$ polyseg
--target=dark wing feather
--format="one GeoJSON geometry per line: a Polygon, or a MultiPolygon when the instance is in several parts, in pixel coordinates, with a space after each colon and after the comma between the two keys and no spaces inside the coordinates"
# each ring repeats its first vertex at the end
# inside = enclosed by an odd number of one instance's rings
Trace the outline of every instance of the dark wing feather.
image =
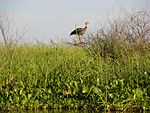
{"type": "Polygon", "coordinates": [[[75,30],[71,32],[70,35],[70,36],[76,34],[77,31],[75,30]]]}
{"type": "Polygon", "coordinates": [[[74,34],[79,35],[83,28],[78,28],[76,29],[70,33],[70,37],[72,35],[76,35],[74,34]]]}

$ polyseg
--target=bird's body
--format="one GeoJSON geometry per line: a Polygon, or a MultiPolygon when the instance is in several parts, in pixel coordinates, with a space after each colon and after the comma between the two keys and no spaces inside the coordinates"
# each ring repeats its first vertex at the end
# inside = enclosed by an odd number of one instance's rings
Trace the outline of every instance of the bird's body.
{"type": "Polygon", "coordinates": [[[80,44],[81,42],[80,36],[84,35],[86,31],[87,27],[87,24],[90,24],[87,22],[85,22],[85,27],[83,28],[77,28],[70,33],[70,37],[72,35],[77,35],[79,38],[80,44]]]}
{"type": "Polygon", "coordinates": [[[87,28],[87,27],[83,28],[77,28],[69,34],[71,35],[69,36],[74,35],[80,35],[80,36],[84,35],[87,28]]]}

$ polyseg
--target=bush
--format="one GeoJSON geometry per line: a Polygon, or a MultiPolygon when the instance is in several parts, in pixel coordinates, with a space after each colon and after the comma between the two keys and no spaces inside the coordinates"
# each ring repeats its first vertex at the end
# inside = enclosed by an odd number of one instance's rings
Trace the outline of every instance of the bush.
{"type": "Polygon", "coordinates": [[[108,26],[100,29],[96,34],[92,34],[88,36],[87,41],[90,46],[85,49],[91,54],[98,55],[105,57],[109,56],[113,58],[122,58],[125,54],[125,56],[134,52],[138,52],[142,54],[146,53],[150,51],[150,13],[148,12],[140,11],[134,13],[122,16],[122,15],[117,19],[110,22],[108,26]]]}

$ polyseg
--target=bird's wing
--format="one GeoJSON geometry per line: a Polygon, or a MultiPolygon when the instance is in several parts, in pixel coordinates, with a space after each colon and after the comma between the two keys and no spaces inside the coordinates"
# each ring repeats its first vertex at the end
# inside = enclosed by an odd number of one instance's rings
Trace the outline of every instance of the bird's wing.
{"type": "Polygon", "coordinates": [[[79,34],[82,30],[84,28],[77,28],[71,32],[70,35],[79,34]]]}

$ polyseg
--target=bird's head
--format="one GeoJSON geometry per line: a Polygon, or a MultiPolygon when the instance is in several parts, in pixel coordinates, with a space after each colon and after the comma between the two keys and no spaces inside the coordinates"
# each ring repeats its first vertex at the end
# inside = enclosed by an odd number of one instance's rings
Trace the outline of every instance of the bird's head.
{"type": "Polygon", "coordinates": [[[89,23],[90,22],[85,22],[86,27],[89,23]]]}

